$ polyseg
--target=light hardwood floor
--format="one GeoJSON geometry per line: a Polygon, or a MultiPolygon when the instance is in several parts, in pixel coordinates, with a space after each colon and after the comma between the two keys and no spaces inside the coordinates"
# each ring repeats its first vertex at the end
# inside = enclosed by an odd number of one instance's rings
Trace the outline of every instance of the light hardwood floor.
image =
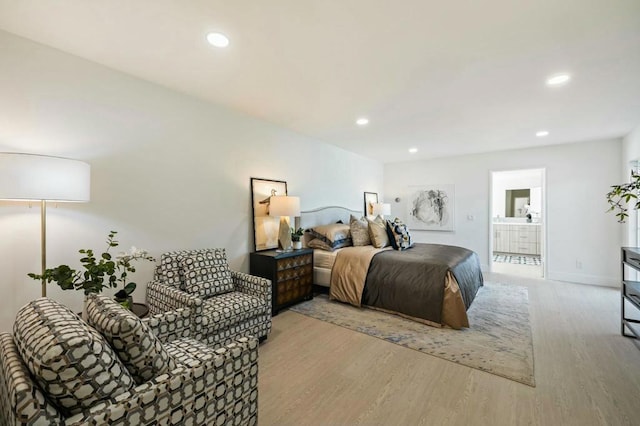
{"type": "Polygon", "coordinates": [[[485,280],[529,287],[530,312],[533,335],[536,387],[531,387],[444,360],[286,310],[273,318],[273,332],[259,350],[259,425],[266,425],[640,425],[640,351],[631,340],[621,337],[619,331],[620,293],[614,289],[495,274],[485,274],[485,280]]]}
{"type": "Polygon", "coordinates": [[[542,265],[535,266],[533,265],[525,265],[504,263],[496,262],[492,262],[492,272],[502,274],[506,274],[513,275],[521,277],[536,278],[542,278],[543,274],[543,269],[542,265]]]}

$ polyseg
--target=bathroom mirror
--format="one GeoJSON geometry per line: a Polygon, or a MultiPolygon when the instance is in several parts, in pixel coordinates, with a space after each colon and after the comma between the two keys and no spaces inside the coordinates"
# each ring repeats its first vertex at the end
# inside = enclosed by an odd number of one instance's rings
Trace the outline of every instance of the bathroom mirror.
{"type": "Polygon", "coordinates": [[[514,189],[510,190],[506,190],[506,196],[505,205],[506,209],[505,213],[506,217],[526,217],[530,201],[530,189],[514,189]]]}

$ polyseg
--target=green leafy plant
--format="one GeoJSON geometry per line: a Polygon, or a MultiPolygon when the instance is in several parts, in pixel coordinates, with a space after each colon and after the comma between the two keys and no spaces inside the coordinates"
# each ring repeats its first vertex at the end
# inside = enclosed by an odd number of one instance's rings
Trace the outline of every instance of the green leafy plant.
{"type": "Polygon", "coordinates": [[[624,223],[629,214],[628,213],[628,206],[630,202],[633,202],[633,209],[640,209],[640,200],[638,199],[638,195],[640,188],[640,174],[631,170],[631,182],[619,185],[613,185],[611,190],[606,195],[607,201],[610,205],[609,211],[616,211],[616,215],[619,223],[624,223]]]}
{"type": "Polygon", "coordinates": [[[300,241],[301,237],[303,236],[304,232],[302,228],[298,228],[296,231],[294,228],[291,228],[291,236],[292,242],[296,242],[300,241]]]}
{"type": "Polygon", "coordinates": [[[44,280],[48,283],[54,282],[64,290],[83,290],[84,294],[101,293],[104,288],[115,288],[122,284],[122,289],[115,294],[116,301],[126,301],[136,288],[136,283],[128,281],[128,274],[136,272],[133,262],[139,260],[156,261],[146,251],[132,247],[130,251],[121,253],[113,257],[109,250],[120,245],[115,238],[117,231],[110,231],[107,240],[107,249],[97,258],[92,249],[79,249],[81,256],[80,261],[84,270],[76,270],[66,265],[60,265],[54,268],[46,269],[42,275],[29,272],[28,276],[36,280],[44,280]]]}

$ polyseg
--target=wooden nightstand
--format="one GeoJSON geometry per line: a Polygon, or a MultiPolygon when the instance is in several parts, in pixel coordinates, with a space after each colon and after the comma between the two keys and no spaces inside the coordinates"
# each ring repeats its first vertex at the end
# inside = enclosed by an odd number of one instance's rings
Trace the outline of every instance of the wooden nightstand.
{"type": "Polygon", "coordinates": [[[250,253],[250,274],[272,280],[272,315],[276,315],[281,309],[304,300],[309,300],[313,298],[313,249],[306,248],[287,252],[279,252],[273,250],[250,253]]]}

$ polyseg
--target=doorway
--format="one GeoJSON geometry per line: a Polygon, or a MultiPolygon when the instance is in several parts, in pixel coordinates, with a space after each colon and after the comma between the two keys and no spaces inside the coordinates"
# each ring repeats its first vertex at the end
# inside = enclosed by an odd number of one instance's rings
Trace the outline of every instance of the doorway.
{"type": "Polygon", "coordinates": [[[540,278],[544,277],[545,229],[545,169],[539,168],[491,172],[490,256],[491,271],[496,272],[522,276],[540,278]]]}

